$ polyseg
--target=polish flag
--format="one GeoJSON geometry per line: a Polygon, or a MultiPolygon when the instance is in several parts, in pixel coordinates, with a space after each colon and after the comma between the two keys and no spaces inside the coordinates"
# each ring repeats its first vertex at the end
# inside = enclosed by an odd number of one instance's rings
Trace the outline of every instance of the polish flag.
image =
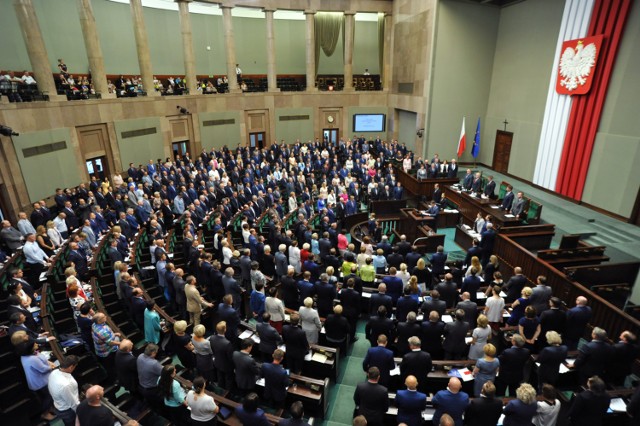
{"type": "Polygon", "coordinates": [[[466,143],[465,122],[465,117],[463,117],[461,132],[458,144],[457,153],[457,157],[461,157],[464,152],[466,148],[466,143]]]}

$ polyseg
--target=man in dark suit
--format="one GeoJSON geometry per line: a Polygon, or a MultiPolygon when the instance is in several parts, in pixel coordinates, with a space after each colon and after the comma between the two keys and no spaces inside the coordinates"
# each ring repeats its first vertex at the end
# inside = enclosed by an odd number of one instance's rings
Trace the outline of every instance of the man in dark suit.
{"type": "Polygon", "coordinates": [[[492,223],[487,223],[485,231],[481,233],[481,240],[479,244],[481,251],[482,257],[481,262],[484,267],[489,261],[490,257],[493,253],[493,249],[495,242],[496,234],[492,223]]]}
{"type": "Polygon", "coordinates": [[[144,330],[144,312],[147,306],[145,299],[143,297],[143,291],[139,288],[135,288],[132,290],[131,307],[131,314],[134,321],[138,327],[142,330],[144,330]]]}
{"type": "Polygon", "coordinates": [[[456,306],[457,309],[462,309],[465,313],[464,321],[466,321],[470,326],[475,325],[478,313],[478,306],[476,302],[470,300],[470,295],[468,292],[464,292],[461,296],[462,299],[456,306]]]}
{"type": "Polygon", "coordinates": [[[440,293],[436,290],[432,290],[430,293],[430,298],[426,298],[421,307],[420,311],[425,315],[429,314],[431,311],[435,311],[441,316],[445,314],[447,306],[446,302],[440,299],[440,293]]]}
{"type": "Polygon", "coordinates": [[[260,374],[260,368],[250,354],[253,347],[253,341],[250,337],[242,340],[240,347],[241,350],[233,352],[233,361],[235,369],[235,377],[237,388],[244,396],[255,389],[256,381],[260,374]]]}
{"type": "Polygon", "coordinates": [[[392,253],[387,256],[387,262],[390,268],[392,267],[396,269],[396,270],[399,269],[401,264],[404,263],[404,257],[403,255],[399,253],[399,247],[395,246],[393,247],[392,248],[392,253]]]}
{"type": "Polygon", "coordinates": [[[273,362],[271,363],[264,362],[262,365],[262,375],[265,380],[264,398],[272,405],[277,408],[283,408],[287,395],[287,387],[289,384],[289,376],[287,372],[281,365],[285,354],[281,349],[277,349],[272,353],[273,362]]]}
{"type": "Polygon", "coordinates": [[[34,332],[38,332],[38,326],[30,311],[28,310],[28,306],[17,295],[12,294],[6,298],[7,308],[6,314],[10,319],[12,315],[16,313],[23,314],[25,317],[24,326],[30,330],[34,332]]]}
{"type": "Polygon", "coordinates": [[[240,323],[240,317],[238,312],[232,307],[233,297],[231,294],[226,294],[223,298],[223,303],[220,304],[218,308],[218,321],[224,321],[226,324],[226,329],[225,336],[228,340],[232,342],[237,339],[237,330],[240,323]]]}
{"type": "Polygon", "coordinates": [[[451,377],[447,388],[436,393],[432,400],[432,403],[436,410],[433,416],[433,424],[437,426],[441,424],[440,421],[441,417],[446,413],[454,420],[456,426],[462,425],[462,416],[469,402],[469,398],[467,394],[461,391],[462,385],[459,378],[451,377]]]}
{"type": "Polygon", "coordinates": [[[401,256],[406,257],[406,255],[410,252],[412,247],[410,242],[406,241],[406,234],[405,236],[404,234],[400,236],[400,240],[397,244],[398,252],[401,256]]]}
{"type": "Polygon", "coordinates": [[[286,346],[287,364],[288,368],[295,374],[301,374],[304,364],[304,358],[307,354],[309,350],[309,344],[304,331],[299,326],[300,317],[296,312],[290,315],[290,323],[284,325],[282,335],[283,341],[286,346]]]}
{"type": "Polygon", "coordinates": [[[613,346],[613,360],[609,364],[607,368],[607,372],[611,382],[618,386],[622,386],[626,378],[631,372],[631,368],[635,359],[638,357],[639,351],[636,342],[636,336],[628,330],[622,332],[619,338],[619,342],[613,346]]]}
{"type": "Polygon", "coordinates": [[[375,346],[378,338],[381,334],[386,336],[388,341],[393,341],[395,337],[393,320],[387,317],[387,311],[384,306],[380,306],[376,315],[371,317],[367,323],[365,329],[365,334],[372,347],[375,346]]]}
{"type": "Polygon", "coordinates": [[[406,321],[407,315],[411,312],[418,312],[418,303],[415,298],[411,294],[411,289],[407,284],[403,291],[403,296],[397,300],[396,315],[396,321],[402,322],[406,321]]]}
{"type": "Polygon", "coordinates": [[[514,395],[517,388],[523,380],[524,372],[524,368],[529,358],[530,354],[529,349],[524,348],[525,342],[524,338],[518,334],[514,334],[511,339],[512,346],[501,353],[498,357],[500,364],[500,373],[496,381],[497,395],[504,396],[507,389],[510,395],[514,395]]]}
{"type": "Polygon", "coordinates": [[[613,347],[608,343],[608,339],[606,331],[596,326],[591,333],[592,341],[581,346],[576,360],[574,366],[578,372],[581,384],[586,384],[588,379],[593,376],[603,376],[605,369],[613,355],[613,347]]]}
{"type": "Polygon", "coordinates": [[[378,287],[378,293],[371,296],[369,304],[370,310],[370,314],[373,315],[377,313],[380,306],[385,306],[388,316],[390,317],[393,306],[393,302],[390,296],[386,294],[387,289],[385,284],[381,283],[378,287]]]}
{"type": "Polygon", "coordinates": [[[338,346],[343,354],[346,351],[348,339],[350,332],[349,324],[346,318],[342,314],[344,308],[340,305],[336,305],[333,309],[333,314],[330,314],[326,319],[324,325],[327,341],[331,343],[333,347],[338,346]]]}
{"type": "Polygon", "coordinates": [[[183,278],[184,274],[184,270],[178,267],[175,271],[176,276],[173,281],[173,287],[175,291],[176,298],[176,302],[181,319],[187,320],[188,318],[186,307],[186,300],[185,287],[186,283],[183,278]]]}
{"type": "Polygon", "coordinates": [[[34,305],[38,303],[36,299],[37,294],[33,286],[28,282],[24,278],[24,273],[23,269],[19,268],[12,268],[8,271],[11,276],[11,280],[10,285],[15,285],[19,284],[22,285],[22,289],[32,300],[32,304],[34,305]]]}
{"type": "Polygon", "coordinates": [[[475,237],[472,242],[472,247],[471,247],[467,250],[467,254],[464,261],[464,265],[466,266],[470,266],[471,264],[471,258],[475,256],[479,259],[481,259],[482,255],[482,248],[479,247],[479,242],[475,237]]]}
{"type": "Polygon", "coordinates": [[[289,409],[289,413],[291,414],[291,418],[287,419],[283,419],[279,422],[278,426],[307,426],[308,422],[304,418],[303,403],[299,401],[294,401],[296,402],[292,403],[289,409]]]}
{"type": "Polygon", "coordinates": [[[371,367],[367,373],[367,381],[357,385],[354,395],[354,400],[357,412],[365,417],[368,426],[382,426],[384,423],[384,417],[389,407],[389,401],[387,388],[378,383],[380,376],[380,370],[376,367],[371,367]]]}
{"type": "Polygon", "coordinates": [[[421,350],[422,340],[416,336],[412,336],[408,341],[410,351],[403,356],[401,366],[400,364],[401,377],[406,380],[410,376],[421,377],[423,383],[420,387],[421,392],[426,389],[426,378],[432,367],[432,359],[430,353],[421,350]]]}
{"type": "Polygon", "coordinates": [[[377,337],[377,346],[369,348],[363,362],[363,369],[366,373],[371,367],[377,367],[380,372],[380,376],[379,383],[386,386],[389,384],[390,373],[395,367],[393,352],[386,348],[387,342],[387,336],[382,334],[377,337]]]}
{"type": "Polygon", "coordinates": [[[506,190],[508,192],[506,192],[501,204],[500,208],[503,210],[507,211],[511,210],[512,205],[514,200],[513,188],[511,185],[507,185],[506,190]]]}
{"type": "Polygon", "coordinates": [[[259,350],[262,354],[263,360],[269,360],[276,348],[282,344],[282,338],[276,329],[269,323],[271,316],[269,313],[265,312],[262,316],[262,322],[257,323],[256,327],[256,331],[259,337],[260,337],[259,350]]]}
{"type": "Polygon", "coordinates": [[[442,199],[442,192],[439,186],[440,185],[436,183],[434,186],[434,189],[432,195],[432,202],[433,200],[436,204],[440,204],[442,199]]]}
{"type": "Polygon", "coordinates": [[[483,195],[489,198],[494,198],[494,193],[496,185],[496,182],[493,180],[493,176],[489,175],[487,183],[486,183],[483,191],[483,195]]]}
{"type": "Polygon", "coordinates": [[[495,386],[490,380],[483,385],[481,392],[481,397],[472,399],[465,412],[465,420],[469,426],[493,426],[497,424],[503,410],[502,399],[495,398],[496,388],[495,386]]]}
{"type": "Polygon", "coordinates": [[[545,310],[540,314],[541,336],[546,335],[546,332],[552,330],[557,332],[562,335],[565,335],[566,313],[559,308],[562,304],[561,298],[551,297],[549,304],[550,309],[545,310]]]}
{"type": "Polygon", "coordinates": [[[409,343],[409,339],[414,336],[420,336],[421,331],[420,324],[416,319],[416,311],[410,311],[406,316],[406,321],[399,322],[396,327],[396,352],[398,356],[402,356],[410,351],[409,343]]]}
{"type": "MultiPolygon", "coordinates": [[[[418,381],[414,375],[410,375],[405,380],[406,390],[398,390],[396,394],[395,404],[398,409],[397,420],[398,424],[405,424],[410,426],[423,424],[422,413],[425,410],[427,402],[425,393],[419,392],[417,391],[418,381]]],[[[426,377],[421,380],[426,380],[426,377]]]]}
{"type": "Polygon", "coordinates": [[[515,216],[520,218],[524,215],[524,211],[526,200],[524,199],[523,192],[519,191],[517,194],[517,196],[512,204],[511,210],[511,214],[515,216]]]}
{"type": "Polygon", "coordinates": [[[536,309],[536,313],[539,317],[545,310],[549,309],[549,302],[552,295],[552,291],[551,287],[547,286],[546,283],[547,281],[546,276],[541,275],[536,278],[537,285],[532,289],[532,293],[529,298],[531,307],[532,306],[536,309]]]}
{"type": "Polygon", "coordinates": [[[444,332],[443,348],[445,352],[445,359],[461,359],[464,355],[468,348],[465,341],[465,338],[469,330],[469,323],[464,321],[465,313],[463,309],[457,309],[455,312],[455,320],[452,322],[445,325],[444,332]]]}
{"type": "Polygon", "coordinates": [[[436,285],[435,290],[437,290],[440,295],[440,299],[446,302],[447,309],[455,306],[458,301],[459,294],[457,284],[453,280],[453,275],[450,273],[446,273],[443,281],[436,285]]]}
{"type": "Polygon", "coordinates": [[[232,295],[234,309],[239,310],[241,306],[243,289],[242,288],[234,277],[234,269],[231,267],[227,267],[224,272],[224,275],[222,279],[222,283],[224,288],[225,294],[229,294],[232,295]]]}
{"type": "Polygon", "coordinates": [[[315,285],[315,292],[317,295],[317,303],[318,313],[320,317],[327,317],[331,313],[333,302],[337,295],[335,286],[328,282],[328,275],[324,273],[320,275],[320,280],[315,285]]]}
{"type": "Polygon", "coordinates": [[[7,333],[9,337],[13,335],[16,331],[22,331],[26,332],[29,337],[36,341],[40,346],[45,345],[51,340],[55,340],[56,338],[52,336],[48,336],[48,333],[38,333],[30,329],[24,324],[27,318],[25,314],[18,312],[14,312],[9,319],[11,324],[8,329],[7,333]]]}
{"type": "Polygon", "coordinates": [[[473,178],[471,185],[471,192],[475,193],[476,194],[480,194],[482,189],[482,181],[481,174],[480,172],[476,172],[473,178]]]}
{"type": "Polygon", "coordinates": [[[477,300],[477,293],[479,290],[481,283],[482,283],[480,279],[477,275],[478,270],[474,267],[471,267],[470,274],[469,276],[465,277],[462,283],[461,290],[464,294],[464,292],[468,293],[471,301],[476,302],[477,300]]]}
{"type": "Polygon", "coordinates": [[[438,277],[445,273],[445,266],[447,258],[447,254],[443,252],[445,251],[443,246],[438,246],[436,251],[429,260],[431,264],[432,269],[432,273],[434,277],[438,277]]]}
{"type": "Polygon", "coordinates": [[[108,255],[111,263],[112,269],[115,264],[118,261],[123,262],[124,258],[117,248],[118,242],[118,240],[114,239],[112,239],[109,244],[110,244],[108,251],[108,255]]]}
{"type": "Polygon", "coordinates": [[[87,280],[89,271],[87,262],[87,258],[81,253],[79,251],[78,242],[70,242],[69,247],[70,251],[68,257],[68,261],[74,263],[78,275],[83,281],[87,280]]]}
{"type": "Polygon", "coordinates": [[[511,303],[520,297],[523,288],[527,285],[527,281],[526,277],[522,273],[522,269],[519,267],[514,267],[514,274],[508,281],[504,286],[502,291],[506,292],[505,303],[511,303]]]}
{"type": "Polygon", "coordinates": [[[391,297],[393,305],[395,305],[398,299],[402,295],[403,289],[403,282],[401,278],[396,275],[397,271],[395,267],[391,266],[389,270],[389,274],[383,278],[383,282],[386,286],[387,290],[387,294],[391,297]]]}
{"type": "Polygon", "coordinates": [[[568,311],[567,310],[565,334],[563,335],[563,339],[569,350],[576,350],[579,340],[583,337],[585,329],[592,315],[591,308],[587,304],[587,299],[583,296],[578,296],[576,300],[576,306],[568,311]]]}
{"type": "Polygon", "coordinates": [[[447,173],[447,177],[450,178],[456,178],[457,176],[458,171],[459,167],[458,168],[457,160],[453,159],[452,159],[449,165],[449,168],[447,173]]]}
{"type": "Polygon", "coordinates": [[[356,339],[356,335],[355,337],[357,321],[361,311],[360,307],[361,297],[359,293],[354,288],[355,282],[355,278],[349,278],[346,282],[347,288],[343,288],[338,296],[341,304],[344,308],[343,314],[349,323],[350,331],[350,339],[353,343],[356,339]]]}
{"type": "Polygon", "coordinates": [[[115,356],[115,366],[118,380],[120,385],[121,385],[133,395],[137,392],[138,379],[137,362],[136,357],[132,354],[133,344],[129,339],[125,339],[120,342],[119,348],[115,356]]]}
{"type": "Polygon", "coordinates": [[[219,321],[216,326],[216,333],[209,338],[209,341],[212,349],[214,360],[214,365],[217,377],[217,384],[224,389],[231,390],[234,385],[234,377],[233,346],[229,340],[224,336],[227,331],[227,326],[225,321],[219,321]]]}

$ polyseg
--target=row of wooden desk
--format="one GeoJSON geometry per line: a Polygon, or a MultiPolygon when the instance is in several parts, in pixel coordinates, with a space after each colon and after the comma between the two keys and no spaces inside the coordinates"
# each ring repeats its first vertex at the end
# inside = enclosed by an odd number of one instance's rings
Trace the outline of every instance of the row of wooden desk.
{"type": "Polygon", "coordinates": [[[478,213],[481,212],[483,217],[489,214],[493,217],[492,221],[495,225],[500,227],[517,225],[521,223],[520,219],[500,209],[496,201],[488,198],[474,197],[468,192],[458,190],[451,186],[446,186],[443,188],[445,197],[456,205],[464,223],[468,225],[473,225],[478,213]]]}

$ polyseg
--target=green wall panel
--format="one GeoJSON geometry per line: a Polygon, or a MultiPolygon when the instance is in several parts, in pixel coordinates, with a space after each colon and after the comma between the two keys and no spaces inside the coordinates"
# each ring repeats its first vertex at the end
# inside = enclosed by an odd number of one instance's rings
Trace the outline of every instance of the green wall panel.
{"type": "Polygon", "coordinates": [[[160,126],[160,117],[151,117],[142,119],[115,121],[114,124],[123,168],[128,168],[128,164],[132,162],[136,165],[141,164],[146,165],[149,160],[156,160],[159,158],[165,158],[163,137],[160,126]],[[150,128],[155,128],[156,132],[152,134],[130,137],[123,137],[123,132],[130,132],[150,128]]]}
{"type": "Polygon", "coordinates": [[[276,51],[276,65],[278,74],[306,74],[306,57],[305,28],[306,22],[303,20],[299,21],[293,20],[274,20],[274,28],[276,51]]]}
{"type": "Polygon", "coordinates": [[[313,109],[311,108],[288,108],[284,109],[276,109],[275,113],[276,127],[276,140],[280,141],[283,140],[290,145],[298,139],[304,143],[314,139],[314,130],[313,109]],[[280,117],[285,116],[293,116],[296,115],[305,115],[309,116],[309,120],[300,120],[280,121],[280,117]]]}
{"type": "Polygon", "coordinates": [[[2,36],[0,36],[0,56],[2,60],[0,64],[0,71],[9,70],[21,71],[24,70],[32,70],[24,41],[12,2],[8,1],[4,1],[0,3],[0,27],[2,30],[2,36]]]}
{"type": "Polygon", "coordinates": [[[202,147],[207,150],[213,148],[218,149],[226,145],[231,149],[235,149],[241,141],[241,133],[240,122],[241,116],[239,111],[227,111],[225,112],[210,112],[198,114],[199,125],[200,129],[202,147]],[[205,126],[203,122],[218,120],[230,120],[232,119],[236,121],[231,124],[225,124],[205,126]]]}
{"type": "MultiPolygon", "coordinates": [[[[121,4],[102,0],[94,1],[92,3],[94,9],[95,19],[104,59],[105,70],[106,74],[140,74],[134,33],[130,7],[128,4],[121,4]]],[[[155,44],[154,39],[149,39],[150,46],[155,44]]],[[[148,28],[153,23],[145,22],[148,28]]],[[[153,71],[157,72],[152,61],[153,71]]]]}
{"type": "Polygon", "coordinates": [[[78,185],[81,179],[75,153],[70,141],[70,131],[67,127],[45,131],[25,133],[12,138],[27,190],[31,202],[51,196],[55,188],[59,187],[63,188],[78,185]],[[28,148],[38,147],[64,141],[66,145],[66,149],[25,157],[23,150],[28,148]]]}

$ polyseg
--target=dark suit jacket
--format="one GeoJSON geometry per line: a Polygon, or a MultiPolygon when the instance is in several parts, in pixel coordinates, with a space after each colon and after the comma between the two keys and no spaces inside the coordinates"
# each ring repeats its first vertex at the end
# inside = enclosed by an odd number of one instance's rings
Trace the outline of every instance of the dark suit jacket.
{"type": "Polygon", "coordinates": [[[318,297],[317,300],[317,307],[320,317],[327,317],[332,311],[333,305],[333,301],[336,296],[336,289],[334,285],[326,282],[319,282],[315,284],[315,291],[318,297]]]}
{"type": "Polygon", "coordinates": [[[119,261],[123,262],[124,258],[121,253],[117,250],[117,248],[110,247],[108,253],[112,266],[118,261],[119,261]]]}
{"type": "Polygon", "coordinates": [[[232,306],[221,303],[218,309],[218,321],[225,321],[227,326],[227,331],[225,337],[230,341],[235,341],[237,338],[237,329],[240,322],[240,317],[238,313],[232,306]]]}
{"type": "Polygon", "coordinates": [[[438,284],[435,288],[440,294],[440,299],[445,301],[447,308],[453,307],[457,304],[459,294],[457,290],[457,284],[452,281],[445,281],[438,284]]]}
{"type": "Polygon", "coordinates": [[[218,371],[226,373],[232,372],[234,368],[233,357],[233,346],[229,340],[225,336],[214,334],[209,339],[214,358],[214,366],[218,371]]]}
{"type": "Polygon", "coordinates": [[[360,313],[360,305],[361,297],[359,293],[354,289],[346,288],[341,291],[339,295],[339,299],[344,309],[343,314],[346,318],[351,319],[357,319],[360,313]]]}
{"type": "Polygon", "coordinates": [[[403,383],[407,376],[412,375],[416,377],[420,385],[425,385],[427,376],[432,368],[432,359],[430,354],[422,350],[408,351],[403,357],[400,369],[403,383]]]}
{"type": "Polygon", "coordinates": [[[271,355],[276,349],[278,345],[282,344],[282,338],[275,328],[268,323],[258,323],[256,326],[256,330],[260,338],[259,350],[264,353],[271,355]]]}
{"type": "Polygon", "coordinates": [[[579,353],[574,365],[578,372],[582,382],[586,382],[588,378],[596,375],[603,377],[604,370],[613,355],[613,348],[609,343],[596,340],[591,341],[580,348],[579,353]]]}
{"type": "Polygon", "coordinates": [[[259,409],[255,412],[248,412],[244,410],[242,406],[239,406],[235,409],[235,413],[239,420],[242,425],[261,426],[271,426],[271,424],[266,417],[264,411],[261,409],[259,409]]]}
{"type": "Polygon", "coordinates": [[[448,352],[459,354],[463,353],[466,348],[465,338],[469,330],[469,326],[468,322],[455,320],[454,321],[445,325],[444,334],[443,349],[448,352]]]}
{"type": "Polygon", "coordinates": [[[391,297],[386,294],[374,293],[371,297],[369,302],[370,310],[370,314],[374,315],[377,314],[377,310],[379,306],[385,306],[387,309],[387,316],[390,317],[392,312],[393,304],[391,297]]]}
{"type": "Polygon", "coordinates": [[[547,383],[555,385],[558,377],[560,364],[565,361],[567,354],[567,347],[563,345],[558,346],[549,346],[542,349],[539,354],[536,362],[541,364],[538,368],[538,383],[547,383]]]}
{"type": "Polygon", "coordinates": [[[610,397],[606,394],[596,394],[589,389],[576,395],[568,414],[571,426],[598,426],[602,425],[602,421],[609,407],[610,401],[610,397]]]}
{"type": "Polygon", "coordinates": [[[240,351],[233,352],[233,360],[235,368],[236,383],[239,389],[244,390],[251,390],[255,388],[257,379],[260,373],[260,368],[258,365],[250,355],[240,351]]]}
{"type": "Polygon", "coordinates": [[[385,283],[387,288],[387,295],[391,297],[393,303],[394,305],[402,294],[403,290],[403,283],[401,278],[396,276],[387,276],[383,279],[383,283],[385,283]]]}
{"type": "Polygon", "coordinates": [[[558,308],[553,309],[549,309],[543,312],[540,316],[541,334],[539,335],[544,336],[546,332],[552,330],[564,335],[565,330],[566,318],[566,313],[558,308]]]}
{"type": "Polygon", "coordinates": [[[436,252],[431,256],[430,261],[432,268],[432,273],[436,276],[440,274],[444,274],[445,270],[445,266],[447,258],[447,254],[443,253],[436,252]]]}
{"type": "Polygon", "coordinates": [[[397,299],[396,314],[396,320],[400,322],[406,321],[406,317],[409,312],[414,312],[417,314],[419,308],[418,303],[414,297],[410,296],[404,296],[397,299]]]}
{"type": "Polygon", "coordinates": [[[20,307],[13,306],[9,305],[11,306],[7,306],[7,314],[6,312],[7,317],[11,317],[12,314],[17,312],[25,315],[26,319],[24,323],[25,328],[26,327],[33,332],[37,332],[38,326],[32,314],[27,310],[20,307]]]}
{"type": "Polygon", "coordinates": [[[365,417],[369,426],[374,425],[384,425],[384,416],[389,407],[388,391],[386,387],[376,383],[371,383],[367,381],[357,385],[354,395],[354,400],[359,414],[365,417]]]}
{"type": "Polygon", "coordinates": [[[481,247],[477,246],[472,246],[467,250],[467,254],[464,261],[464,265],[468,265],[467,266],[471,265],[471,258],[474,256],[478,257],[478,259],[481,259],[483,250],[481,247]]]}
{"type": "Polygon", "coordinates": [[[382,318],[376,315],[377,316],[372,316],[366,325],[365,330],[366,337],[370,342],[372,346],[377,346],[377,339],[380,334],[386,335],[388,341],[393,341],[395,336],[394,329],[394,322],[389,318],[382,318]]]}
{"type": "Polygon", "coordinates": [[[284,402],[287,395],[287,390],[286,388],[289,384],[289,377],[285,369],[280,365],[266,362],[262,364],[262,374],[265,379],[264,399],[272,400],[278,403],[284,402]]]}
{"type": "Polygon", "coordinates": [[[514,196],[513,192],[509,192],[507,193],[506,193],[501,205],[501,208],[508,211],[511,209],[514,198],[514,196]]]}
{"type": "Polygon", "coordinates": [[[470,296],[470,300],[473,302],[477,302],[477,293],[481,284],[481,280],[478,276],[470,275],[463,279],[461,288],[461,292],[469,292],[470,296]]]}
{"type": "Polygon", "coordinates": [[[440,321],[434,323],[426,320],[421,325],[421,342],[423,347],[428,348],[430,353],[434,359],[442,359],[444,354],[443,355],[442,337],[444,333],[445,323],[440,321]]]}
{"type": "Polygon", "coordinates": [[[137,364],[136,357],[130,352],[124,352],[117,350],[115,357],[115,364],[118,381],[123,387],[131,392],[136,389],[138,381],[137,364]]]}
{"type": "Polygon", "coordinates": [[[428,319],[428,316],[431,311],[435,311],[439,313],[440,317],[446,313],[447,304],[444,300],[436,299],[426,299],[423,303],[420,309],[423,313],[428,319]]]}
{"type": "Polygon", "coordinates": [[[407,426],[420,426],[423,424],[422,419],[422,412],[426,407],[426,395],[420,392],[407,390],[400,390],[396,393],[395,404],[398,409],[397,422],[407,424],[407,426]]]}
{"type": "Polygon", "coordinates": [[[286,356],[290,358],[303,358],[308,352],[309,348],[309,344],[306,337],[306,333],[298,326],[287,325],[283,325],[282,337],[286,347],[286,356]]]}
{"type": "Polygon", "coordinates": [[[469,300],[465,300],[458,303],[456,307],[457,308],[464,310],[465,314],[465,321],[470,324],[476,324],[476,319],[478,314],[477,303],[469,300]]]}
{"type": "Polygon", "coordinates": [[[567,338],[577,340],[583,336],[585,328],[591,317],[591,308],[588,306],[576,306],[568,311],[566,317],[566,325],[564,338],[567,338]]]}
{"type": "Polygon", "coordinates": [[[131,313],[135,323],[136,323],[141,330],[144,330],[144,312],[146,308],[146,302],[143,298],[139,297],[132,297],[131,302],[131,313]]]}
{"type": "Polygon", "coordinates": [[[380,371],[380,379],[379,383],[385,385],[389,384],[390,371],[395,368],[394,356],[392,351],[382,346],[376,346],[368,349],[367,353],[363,361],[363,369],[366,373],[370,367],[377,367],[380,371]]]}
{"type": "Polygon", "coordinates": [[[507,296],[505,298],[505,303],[511,303],[520,297],[523,288],[527,285],[527,281],[525,275],[513,275],[504,286],[503,289],[507,296]]]}
{"type": "Polygon", "coordinates": [[[349,335],[350,331],[350,327],[348,322],[346,318],[342,315],[330,314],[326,319],[324,325],[325,330],[327,338],[336,341],[342,341],[349,335]]]}
{"type": "Polygon", "coordinates": [[[498,356],[500,363],[500,373],[499,377],[502,382],[509,384],[516,384],[521,382],[523,378],[524,367],[526,362],[529,358],[530,353],[529,349],[523,348],[519,348],[514,346],[507,349],[498,356]]]}
{"type": "Polygon", "coordinates": [[[472,426],[495,426],[498,422],[503,410],[502,400],[494,398],[476,397],[470,403],[465,412],[465,425],[472,426]]]}

